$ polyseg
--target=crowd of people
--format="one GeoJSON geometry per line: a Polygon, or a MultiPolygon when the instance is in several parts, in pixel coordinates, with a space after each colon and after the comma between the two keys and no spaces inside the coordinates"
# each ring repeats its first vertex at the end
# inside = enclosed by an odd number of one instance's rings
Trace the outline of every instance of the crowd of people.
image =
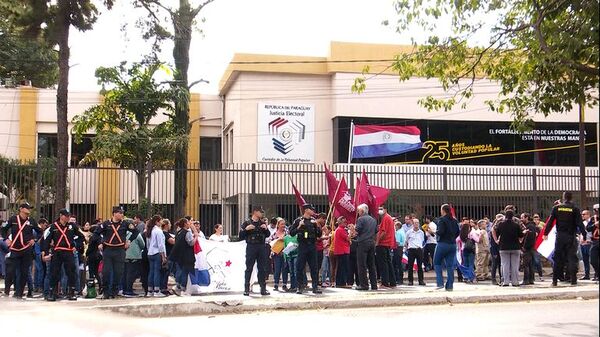
{"type": "MultiPolygon", "coordinates": [[[[267,279],[272,275],[272,290],[302,294],[309,287],[317,295],[326,287],[351,288],[361,291],[402,286],[426,286],[424,273],[434,269],[437,289],[453,291],[455,273],[459,282],[474,283],[488,280],[500,286],[534,285],[537,273],[539,281],[543,281],[543,259],[535,248],[539,236],[546,240],[551,228],[556,227],[555,255],[549,260],[553,265],[552,286],[561,281],[577,284],[578,261],[583,260],[584,272],[582,279],[598,281],[598,204],[593,207],[593,214],[588,210],[581,211],[572,203],[572,193],[566,192],[552,210],[547,227],[538,214],[518,213],[515,206],[508,205],[492,219],[485,217],[478,220],[463,216],[459,221],[450,205],[442,205],[439,217],[407,215],[402,218],[393,216],[384,204],[375,213],[364,204],[358,205],[356,218],[348,219],[317,212],[314,206],[305,203],[301,208],[302,215],[290,223],[281,217],[266,218],[262,207],[253,207],[250,217],[240,225],[239,239],[246,241],[246,264],[244,296],[251,293],[251,275],[256,264],[261,296],[268,296],[267,279]]],[[[198,222],[189,217],[182,218],[174,224],[158,215],[145,220],[139,214],[132,219],[125,218],[122,207],[114,207],[111,219],[78,225],[77,218],[66,209],[60,210],[54,223],[42,218],[36,221],[30,217],[30,204],[22,203],[17,214],[3,223],[0,232],[0,257],[5,261],[0,269],[5,280],[4,296],[9,296],[14,285],[13,298],[33,297],[37,292],[50,302],[60,298],[75,300],[79,297],[111,299],[120,296],[124,297],[181,295],[187,285],[188,274],[193,272],[195,260],[194,250],[199,238],[205,238],[198,222]],[[143,294],[136,293],[133,286],[139,278],[143,294]],[[169,276],[174,277],[175,285],[169,289],[169,276]]],[[[223,233],[223,225],[217,224],[208,240],[227,242],[231,239],[223,233]]]]}

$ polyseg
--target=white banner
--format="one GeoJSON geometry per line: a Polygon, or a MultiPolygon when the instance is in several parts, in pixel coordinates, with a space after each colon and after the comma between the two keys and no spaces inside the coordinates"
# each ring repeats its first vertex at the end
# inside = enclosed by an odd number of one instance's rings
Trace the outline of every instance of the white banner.
{"type": "MultiPolygon", "coordinates": [[[[240,242],[219,242],[199,239],[200,246],[202,251],[196,255],[196,261],[195,268],[198,270],[208,270],[210,277],[210,286],[203,286],[193,285],[189,282],[188,292],[192,294],[196,293],[219,292],[239,292],[244,290],[245,258],[246,244],[244,241],[240,242]]],[[[251,278],[251,284],[257,280],[256,273],[256,264],[251,278]]]]}
{"type": "Polygon", "coordinates": [[[314,105],[306,104],[295,104],[260,102],[258,105],[258,118],[257,161],[262,162],[295,163],[314,163],[314,105]]]}

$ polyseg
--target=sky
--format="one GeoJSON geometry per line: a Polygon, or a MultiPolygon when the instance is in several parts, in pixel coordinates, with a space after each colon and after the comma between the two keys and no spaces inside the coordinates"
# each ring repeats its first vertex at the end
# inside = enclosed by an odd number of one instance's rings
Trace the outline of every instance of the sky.
{"type": "MultiPolygon", "coordinates": [[[[190,82],[200,79],[208,80],[209,84],[198,84],[192,91],[215,95],[218,91],[218,83],[234,53],[252,53],[309,56],[327,56],[331,41],[401,44],[410,44],[410,37],[396,33],[393,24],[386,26],[381,23],[386,20],[394,21],[395,13],[392,0],[304,0],[300,1],[284,0],[216,0],[204,8],[199,16],[206,20],[198,24],[199,31],[194,32],[191,46],[189,78],[190,82]]],[[[111,12],[101,8],[102,13],[92,31],[71,33],[71,69],[69,89],[75,91],[94,91],[99,89],[94,76],[95,69],[100,66],[113,66],[122,61],[134,62],[142,59],[143,55],[149,51],[149,43],[142,40],[135,26],[136,19],[147,14],[143,11],[133,9],[130,0],[117,1],[111,12]]],[[[162,60],[172,63],[171,44],[165,43],[163,49],[162,60]]],[[[195,5],[201,0],[191,0],[195,5]]]]}

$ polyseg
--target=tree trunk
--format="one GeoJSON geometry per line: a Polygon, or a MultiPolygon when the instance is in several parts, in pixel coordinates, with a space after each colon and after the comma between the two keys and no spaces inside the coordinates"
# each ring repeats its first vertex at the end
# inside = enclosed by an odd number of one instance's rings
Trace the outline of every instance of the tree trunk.
{"type": "Polygon", "coordinates": [[[69,63],[70,53],[68,44],[69,40],[70,16],[69,0],[58,0],[58,10],[56,23],[57,27],[57,40],[59,48],[59,79],[57,91],[57,153],[56,178],[55,211],[65,207],[66,203],[68,160],[68,93],[69,71],[69,63]]]}
{"type": "Polygon", "coordinates": [[[586,209],[587,205],[586,188],[586,173],[585,169],[586,165],[585,146],[585,115],[584,111],[585,107],[585,102],[580,102],[579,105],[579,156],[580,190],[580,205],[581,209],[586,209]]]}
{"type": "Polygon", "coordinates": [[[138,200],[138,211],[139,213],[139,208],[143,203],[146,198],[147,175],[147,171],[145,167],[144,168],[137,170],[136,171],[137,178],[138,200]]]}
{"type": "MultiPolygon", "coordinates": [[[[188,82],[189,52],[192,32],[193,14],[188,0],[180,0],[180,6],[173,21],[174,27],[174,44],[173,55],[176,69],[175,74],[175,80],[181,94],[175,102],[175,112],[174,125],[176,129],[183,133],[187,141],[190,132],[189,115],[189,96],[188,82]]],[[[175,187],[174,196],[174,214],[176,219],[185,216],[185,208],[187,197],[187,174],[188,142],[186,141],[184,145],[176,149],[175,154],[175,164],[174,183],[175,187]]]]}

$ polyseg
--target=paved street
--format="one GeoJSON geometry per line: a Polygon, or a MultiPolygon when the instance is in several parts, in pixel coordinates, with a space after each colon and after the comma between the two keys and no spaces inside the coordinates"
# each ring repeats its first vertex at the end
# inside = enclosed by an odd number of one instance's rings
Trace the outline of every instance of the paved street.
{"type": "Polygon", "coordinates": [[[144,336],[189,336],[220,335],[235,336],[239,335],[262,336],[312,336],[316,334],[355,335],[359,333],[413,336],[465,336],[465,329],[476,333],[467,334],[489,337],[543,336],[598,336],[599,300],[569,300],[565,301],[547,301],[524,303],[469,304],[459,305],[395,307],[341,310],[337,309],[302,311],[272,311],[248,314],[162,318],[135,318],[110,314],[103,311],[92,311],[75,310],[62,306],[60,310],[50,310],[49,306],[33,306],[27,311],[12,312],[5,310],[0,318],[3,335],[22,336],[39,336],[40,328],[48,332],[44,337],[63,336],[109,336],[113,337],[144,336]]]}

